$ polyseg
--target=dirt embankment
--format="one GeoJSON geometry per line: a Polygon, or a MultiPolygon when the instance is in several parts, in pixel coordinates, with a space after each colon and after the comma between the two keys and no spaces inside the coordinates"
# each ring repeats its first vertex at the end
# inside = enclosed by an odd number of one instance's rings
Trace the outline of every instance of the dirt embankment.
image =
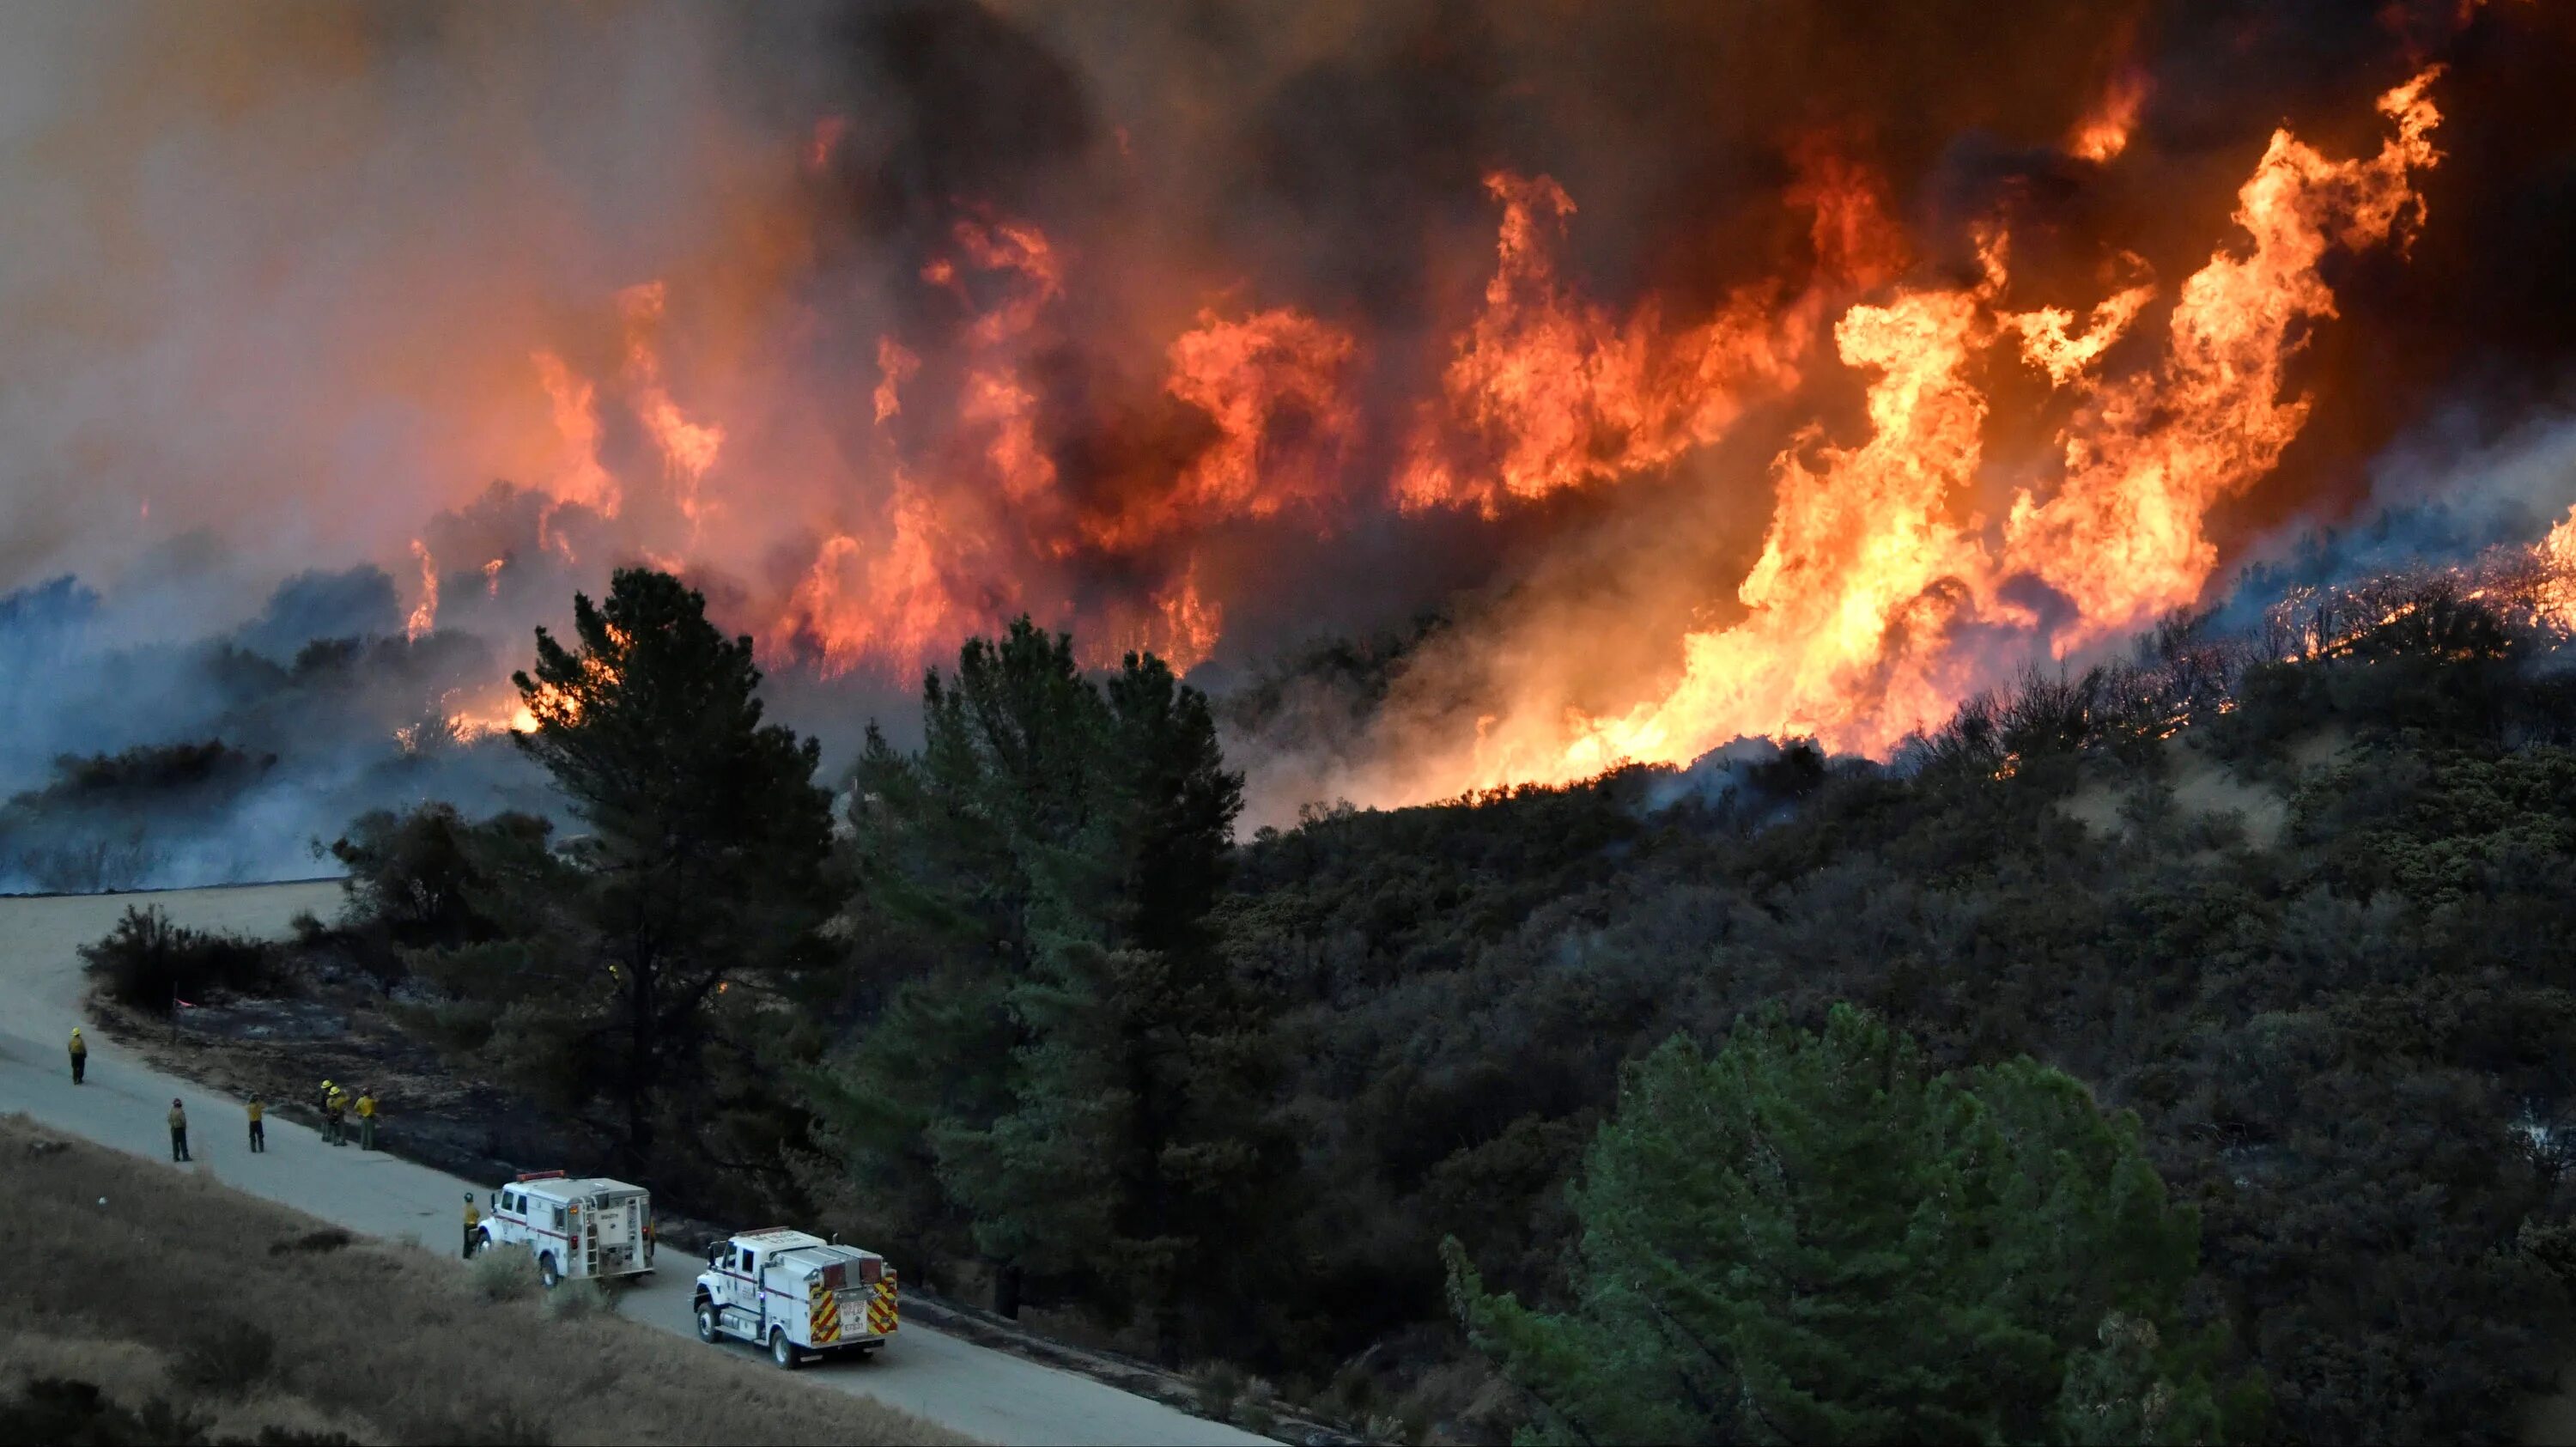
{"type": "Polygon", "coordinates": [[[966,1439],[865,1398],[811,1390],[745,1358],[706,1352],[685,1339],[621,1319],[596,1304],[484,1291],[486,1274],[407,1244],[372,1242],[225,1187],[204,1172],[184,1173],[52,1133],[19,1116],[0,1118],[0,1257],[16,1265],[0,1276],[0,1442],[59,1438],[82,1411],[118,1414],[133,1441],[255,1439],[267,1429],[376,1442],[954,1443],[966,1439]],[[95,1388],[94,1401],[78,1388],[32,1389],[49,1378],[95,1388]]]}

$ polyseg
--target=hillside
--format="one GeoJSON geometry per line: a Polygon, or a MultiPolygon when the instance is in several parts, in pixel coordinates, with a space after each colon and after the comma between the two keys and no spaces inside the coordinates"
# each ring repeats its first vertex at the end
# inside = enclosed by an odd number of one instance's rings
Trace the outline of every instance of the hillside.
{"type": "Polygon", "coordinates": [[[602,1311],[584,1297],[537,1300],[533,1287],[493,1301],[491,1271],[473,1272],[413,1245],[369,1241],[227,1188],[203,1168],[185,1174],[43,1129],[18,1115],[0,1119],[0,1252],[23,1266],[0,1279],[0,1441],[601,1442],[950,1442],[966,1440],[869,1400],[814,1389],[602,1311]]]}
{"type": "MultiPolygon", "coordinates": [[[[1885,764],[1744,744],[1682,771],[1650,768],[1400,811],[1327,810],[1231,845],[1194,810],[1225,781],[1194,697],[1143,667],[1095,694],[1062,645],[1026,629],[970,650],[925,755],[871,752],[837,844],[798,844],[832,916],[756,966],[718,950],[685,1045],[642,1081],[566,1066],[559,1039],[615,1040],[633,1014],[585,970],[618,935],[565,909],[616,878],[545,842],[543,823],[429,810],[362,820],[340,852],[355,872],[345,914],[262,957],[267,989],[376,999],[389,1042],[506,1094],[513,1119],[565,1133],[570,1157],[639,1162],[675,1208],[774,1211],[887,1244],[914,1278],[1060,1332],[1229,1382],[1378,1439],[1498,1441],[1533,1413],[1458,1327],[1444,1239],[1479,1281],[1550,1309],[1578,1294],[1576,1184],[1634,1066],[1676,1038],[1710,1047],[1765,1013],[1804,1029],[1851,1003],[1918,1043],[1931,1071],[2052,1066],[2115,1118],[2134,1112],[2142,1154],[2196,1234],[2174,1325],[2204,1353],[2234,1434],[2314,1440],[2495,1439],[2554,1391],[2576,1321],[2576,1155],[2576,685],[2559,632],[2432,577],[2373,594],[2358,624],[2280,645],[2196,623],[2160,631],[2128,662],[1979,699],[1885,764]],[[1014,730],[1062,750],[1005,760],[972,742],[1014,730]],[[1168,814],[1128,815],[1140,783],[1179,778],[1168,814]]],[[[233,946],[195,937],[99,953],[153,1001],[233,946]]]]}
{"type": "Polygon", "coordinates": [[[1688,776],[1645,770],[1458,807],[1332,814],[1251,844],[1224,914],[1231,957],[1283,996],[1291,1112],[1306,1135],[1309,1240],[1339,1242],[1309,1290],[1354,1348],[1441,1315],[1441,1236],[1459,1235],[1486,1276],[1547,1300],[1562,1287],[1571,1226],[1564,1195],[1627,1064],[1676,1033],[1707,1042],[1766,1005],[1808,1021],[1849,1000],[1908,1030],[1945,1067],[2036,1057],[2085,1081],[2104,1105],[2138,1112],[2159,1174],[2203,1221],[2195,1319],[2225,1331],[2270,1396],[2271,1431],[2299,1440],[2447,1440],[2505,1435],[2526,1394],[2550,1391],[2567,1342],[2576,1071],[2576,736],[2565,658],[2547,633],[2516,630],[2434,582],[2375,624],[2293,656],[2177,635],[2129,666],[1982,700],[1887,768],[1789,753],[1688,776]]]}

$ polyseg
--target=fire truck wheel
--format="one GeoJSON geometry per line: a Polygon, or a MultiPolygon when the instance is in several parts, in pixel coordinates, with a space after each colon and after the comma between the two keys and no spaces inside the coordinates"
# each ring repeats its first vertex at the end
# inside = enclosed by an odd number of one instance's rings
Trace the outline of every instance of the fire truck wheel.
{"type": "Polygon", "coordinates": [[[782,1328],[773,1328],[770,1339],[771,1354],[776,1365],[783,1370],[795,1370],[800,1364],[800,1355],[791,1343],[782,1328]]]}
{"type": "Polygon", "coordinates": [[[719,1334],[715,1311],[710,1301],[701,1297],[696,1306],[695,1314],[697,1333],[702,1341],[711,1344],[718,1342],[719,1334]]]}
{"type": "Polygon", "coordinates": [[[552,1254],[547,1252],[539,1257],[539,1273],[541,1285],[549,1291],[555,1288],[561,1279],[552,1254]]]}

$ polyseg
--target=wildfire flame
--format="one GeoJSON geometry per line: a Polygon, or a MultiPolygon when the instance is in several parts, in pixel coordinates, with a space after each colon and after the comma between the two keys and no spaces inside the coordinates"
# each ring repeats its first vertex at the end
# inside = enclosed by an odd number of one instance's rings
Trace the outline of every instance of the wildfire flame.
{"type": "Polygon", "coordinates": [[[468,742],[507,733],[531,733],[538,727],[536,715],[513,694],[497,696],[479,703],[451,710],[446,716],[448,731],[458,740],[468,742]]]}
{"type": "Polygon", "coordinates": [[[2081,121],[2065,143],[2068,154],[2098,164],[2107,163],[2125,152],[2150,86],[2144,72],[2126,68],[2115,77],[2095,110],[2081,121]]]}
{"type": "Polygon", "coordinates": [[[420,599],[409,615],[406,624],[406,638],[411,641],[417,641],[434,630],[439,603],[439,578],[433,557],[421,539],[413,539],[409,547],[418,563],[422,588],[420,599]]]}
{"type": "Polygon", "coordinates": [[[691,524],[700,522],[704,505],[699,487],[717,459],[726,435],[721,426],[693,421],[681,410],[664,385],[660,358],[651,335],[664,310],[666,288],[656,280],[629,289],[618,298],[628,320],[627,368],[636,392],[639,415],[665,460],[668,475],[681,484],[677,505],[691,524]]]}
{"type": "MultiPolygon", "coordinates": [[[[1622,323],[1574,294],[1558,275],[1554,254],[1576,205],[1555,180],[1495,174],[1485,184],[1503,207],[1496,269],[1484,292],[1485,307],[1461,339],[1443,381],[1455,427],[1427,414],[1391,490],[1402,507],[1469,506],[1493,517],[1508,499],[1526,499],[1659,466],[1722,435],[1753,399],[1788,389],[1817,318],[1814,299],[1783,307],[1768,284],[1740,290],[1706,322],[1668,332],[1653,302],[1622,323]]],[[[1875,274],[1896,250],[1869,180],[1855,169],[1819,162],[1821,168],[1792,197],[1815,210],[1819,257],[1845,277],[1875,274]]]]}
{"type": "MultiPolygon", "coordinates": [[[[2174,286],[2113,245],[2100,291],[2014,303],[2010,232],[1987,228],[1973,277],[1935,276],[1891,219],[1886,183],[1840,137],[1814,136],[1792,148],[1790,262],[1686,304],[1652,293],[1622,312],[1586,294],[1566,256],[1578,205],[1550,175],[1495,171],[1484,184],[1497,215],[1489,270],[1442,327],[1419,402],[1371,409],[1386,344],[1343,317],[1229,291],[1168,313],[1119,405],[1159,407],[1135,466],[1065,418],[1071,333],[1089,324],[1076,251],[1034,222],[965,200],[887,285],[898,300],[870,329],[874,367],[812,452],[853,478],[789,533],[759,540],[782,565],[742,604],[768,652],[829,669],[911,670],[1023,608],[1074,626],[1087,663],[1149,648],[1184,669],[1213,656],[1244,593],[1226,546],[1247,527],[1332,540],[1369,510],[1450,514],[1461,526],[1653,475],[1845,379],[1860,396],[1864,432],[1807,427],[1771,463],[1772,511],[1755,561],[1667,654],[1675,671],[1589,695],[1537,668],[1498,687],[1471,746],[1418,751],[1372,803],[1582,777],[1624,760],[1680,763],[1738,735],[1813,735],[1835,748],[1882,752],[2033,657],[2066,656],[2197,599],[2217,565],[2209,514],[2272,471],[2308,419],[2309,398],[2284,394],[2288,362],[2336,305],[2319,265],[2330,252],[2404,243],[2425,217],[2416,178],[2439,161],[2430,69],[2379,98],[2391,131],[2375,153],[2340,161],[2279,130],[2235,196],[2234,238],[2174,286]]],[[[631,452],[659,464],[690,538],[655,540],[687,561],[710,532],[751,521],[750,493],[719,494],[728,473],[792,471],[761,440],[776,420],[681,406],[664,356],[671,287],[657,278],[615,294],[619,365],[587,379],[553,350],[532,353],[552,427],[548,506],[613,519],[634,509],[613,465],[631,452]],[[603,424],[612,402],[634,425],[603,424]]],[[[2148,90],[2142,72],[2122,71],[2061,143],[2067,154],[2106,167],[2128,152],[2148,90]]],[[[818,124],[789,170],[828,170],[844,129],[818,124]]],[[[419,543],[425,585],[414,633],[435,622],[435,573],[419,543]]],[[[485,732],[518,722],[496,705],[458,712],[485,732]]],[[[1501,656],[1569,648],[1560,640],[1506,640],[1501,656]]]]}
{"type": "Polygon", "coordinates": [[[2539,610],[2563,629],[2576,633],[2576,508],[2571,508],[2570,515],[2555,525],[2536,548],[2536,554],[2551,582],[2538,601],[2539,610]]]}
{"type": "Polygon", "coordinates": [[[2242,256],[2223,249],[2179,288],[2160,366],[2103,379],[2091,365],[2147,305],[2145,288],[2128,288],[2095,307],[2081,337],[2070,334],[2071,311],[2001,312],[2003,239],[1989,243],[1987,277],[1975,288],[1908,292],[1885,304],[1853,307],[1834,330],[1841,361],[1869,373],[1869,439],[1855,448],[1826,448],[1812,469],[1795,447],[1779,458],[1776,512],[1761,557],[1738,591],[1745,619],[1687,637],[1682,678],[1665,693],[1615,717],[1524,707],[1482,728],[1465,784],[1574,780],[1622,761],[1682,763],[1737,735],[1814,735],[1833,747],[1878,752],[1945,715],[1989,667],[1972,640],[1981,628],[2026,632],[2038,621],[2001,592],[2012,577],[2038,578],[2076,605],[2079,618],[2050,641],[2060,653],[2196,598],[2216,563],[2201,527],[2209,507],[2269,471],[2306,417],[2306,399],[2280,400],[2282,370],[2304,320],[2333,315],[2333,297],[2316,268],[2328,247],[2374,245],[2423,215],[2411,176],[2437,162],[2429,70],[2380,99],[2396,133],[2375,157],[2336,163],[2280,131],[2240,193],[2235,220],[2254,243],[2242,256]],[[2064,472],[2051,492],[2021,491],[1992,550],[1979,519],[1958,512],[1978,467],[1986,400],[1965,373],[1971,353],[2009,336],[2026,358],[2082,400],[2059,442],[2064,472]]]}
{"type": "Polygon", "coordinates": [[[2113,381],[2085,383],[2083,409],[2063,440],[2065,475],[2053,497],[2017,496],[2005,529],[2010,564],[2067,594],[2081,609],[2081,626],[2058,641],[2061,652],[2195,599],[2217,561],[2201,527],[2210,507],[2268,473],[2307,418],[2309,400],[2280,398],[2284,363],[2299,345],[2298,324],[2334,314],[2334,299],[2316,267],[2330,245],[2352,249],[2384,241],[2404,220],[2420,220],[2423,205],[2410,177],[2439,159],[2428,137],[2440,117],[2425,94],[2436,72],[2428,71],[2383,96],[2379,109],[2397,123],[2396,133],[2374,158],[2337,164],[2279,130],[2240,195],[2234,221],[2255,243],[2242,258],[2220,251],[2179,290],[2164,366],[2113,381]]]}
{"type": "Polygon", "coordinates": [[[539,350],[530,354],[550,403],[554,426],[561,440],[565,460],[553,476],[548,491],[558,502],[581,505],[610,516],[617,513],[622,496],[616,480],[599,461],[601,433],[594,384],[575,375],[560,357],[549,351],[539,350]]]}
{"type": "Polygon", "coordinates": [[[881,379],[873,395],[875,421],[882,425],[900,414],[900,387],[919,370],[920,358],[890,336],[879,339],[877,356],[881,379]]]}

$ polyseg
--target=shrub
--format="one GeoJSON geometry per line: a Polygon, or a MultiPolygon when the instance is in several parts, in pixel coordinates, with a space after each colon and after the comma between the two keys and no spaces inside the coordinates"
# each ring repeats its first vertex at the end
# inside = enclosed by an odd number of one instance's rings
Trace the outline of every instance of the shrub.
{"type": "Polygon", "coordinates": [[[264,986],[273,975],[271,947],[261,942],[177,926],[157,907],[130,907],[104,939],[80,948],[87,969],[120,1004],[155,1012],[169,1012],[173,1000],[213,989],[249,990],[264,986]]]}
{"type": "Polygon", "coordinates": [[[124,1444],[188,1444],[205,1442],[205,1423],[180,1412],[158,1398],[133,1411],[108,1400],[98,1386],[87,1381],[47,1378],[30,1382],[20,1394],[0,1398],[0,1434],[10,1441],[81,1443],[120,1447],[124,1444]]]}
{"type": "Polygon", "coordinates": [[[1272,1384],[1264,1379],[1256,1377],[1246,1381],[1235,1409],[1227,1420],[1257,1435],[1268,1435],[1277,1422],[1277,1393],[1272,1384]]]}
{"type": "Polygon", "coordinates": [[[476,1294],[488,1303],[499,1303],[528,1298],[540,1288],[533,1261],[523,1252],[496,1249],[476,1256],[471,1268],[471,1281],[476,1294]]]}
{"type": "Polygon", "coordinates": [[[552,826],[546,819],[507,812],[482,822],[468,822],[453,805],[431,802],[402,815],[380,810],[363,815],[328,850],[348,871],[346,920],[352,924],[380,929],[394,944],[407,947],[450,947],[496,939],[503,931],[482,910],[496,857],[515,850],[542,849],[552,826]]]}
{"type": "Polygon", "coordinates": [[[452,1444],[456,1447],[545,1447],[553,1441],[550,1429],[512,1404],[488,1401],[424,1423],[412,1440],[452,1444]]]}
{"type": "Polygon", "coordinates": [[[545,1297],[544,1308],[550,1317],[564,1321],[580,1320],[596,1315],[614,1313],[619,1305],[614,1289],[596,1280],[564,1281],[545,1297]]]}
{"type": "Polygon", "coordinates": [[[1200,1413],[1211,1420],[1231,1421],[1238,1403],[1243,1400],[1247,1383],[1243,1372],[1232,1364],[1218,1362],[1200,1365],[1192,1374],[1193,1383],[1197,1390],[1200,1413]]]}
{"type": "Polygon", "coordinates": [[[172,1369],[173,1381],[197,1391],[220,1396],[245,1396],[268,1379],[276,1359],[276,1338],[255,1323],[220,1316],[200,1321],[179,1348],[172,1369]]]}
{"type": "Polygon", "coordinates": [[[336,1227],[328,1227],[302,1234],[297,1237],[272,1243],[269,1249],[272,1255],[295,1253],[315,1254],[341,1249],[351,1245],[354,1239],[350,1232],[336,1227]]]}

